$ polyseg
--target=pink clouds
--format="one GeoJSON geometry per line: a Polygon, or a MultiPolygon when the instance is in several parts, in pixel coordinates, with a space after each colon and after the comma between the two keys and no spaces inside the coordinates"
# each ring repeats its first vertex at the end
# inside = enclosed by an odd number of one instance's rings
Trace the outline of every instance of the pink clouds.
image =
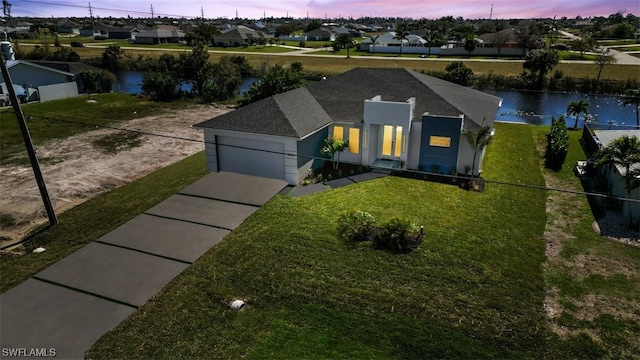
{"type": "MultiPolygon", "coordinates": [[[[269,17],[280,17],[289,16],[299,18],[308,16],[318,18],[352,17],[357,18],[364,16],[382,17],[437,18],[444,16],[462,17],[471,19],[488,18],[493,4],[493,18],[534,18],[607,16],[621,10],[640,16],[640,3],[636,0],[581,0],[577,1],[553,0],[445,0],[438,1],[412,0],[310,0],[306,1],[280,0],[261,1],[253,0],[227,0],[217,1],[199,0],[150,0],[146,2],[117,0],[94,0],[90,3],[95,9],[94,13],[99,16],[126,16],[128,11],[132,17],[150,15],[150,4],[153,4],[155,14],[194,17],[200,16],[202,8],[206,17],[223,17],[234,18],[237,10],[239,16],[245,18],[260,18],[265,14],[269,17]],[[122,9],[113,12],[109,9],[122,9]]],[[[67,0],[57,1],[57,6],[23,0],[14,0],[12,11],[13,16],[53,16],[57,17],[72,16],[88,16],[87,3],[79,0],[67,0]]],[[[54,1],[44,1],[50,4],[54,1]]]]}

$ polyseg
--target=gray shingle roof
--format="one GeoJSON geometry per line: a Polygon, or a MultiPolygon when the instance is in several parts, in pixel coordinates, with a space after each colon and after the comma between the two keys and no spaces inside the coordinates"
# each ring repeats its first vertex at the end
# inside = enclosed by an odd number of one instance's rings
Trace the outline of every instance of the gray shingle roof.
{"type": "Polygon", "coordinates": [[[196,127],[218,129],[298,138],[302,138],[332,123],[332,120],[320,105],[309,92],[307,88],[301,88],[267,98],[196,125],[196,127]]]}
{"type": "Polygon", "coordinates": [[[274,96],[246,106],[232,112],[196,125],[201,128],[211,128],[301,138],[335,121],[361,122],[363,118],[365,100],[381,94],[382,101],[393,101],[404,102],[413,96],[417,100],[413,120],[420,120],[425,112],[432,115],[453,116],[465,115],[465,130],[477,130],[486,117],[488,125],[492,125],[501,100],[497,97],[410,70],[402,69],[358,68],[296,90],[274,96]]]}

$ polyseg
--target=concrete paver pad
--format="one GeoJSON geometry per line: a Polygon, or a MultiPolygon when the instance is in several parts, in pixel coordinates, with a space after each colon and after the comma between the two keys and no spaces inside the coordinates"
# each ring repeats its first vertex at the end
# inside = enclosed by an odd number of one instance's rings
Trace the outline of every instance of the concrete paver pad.
{"type": "Polygon", "coordinates": [[[102,237],[98,241],[122,246],[170,258],[192,263],[203,254],[225,237],[231,231],[208,226],[142,214],[102,237]]]}
{"type": "Polygon", "coordinates": [[[261,206],[265,203],[281,190],[288,185],[282,180],[265,178],[227,172],[220,172],[218,173],[211,173],[182,190],[178,193],[198,196],[227,201],[253,205],[261,206]]]}
{"type": "Polygon", "coordinates": [[[89,244],[83,248],[37,274],[36,277],[95,294],[136,306],[140,306],[157,293],[170,281],[186,268],[188,264],[134,251],[94,242],[89,244]]]}
{"type": "Polygon", "coordinates": [[[258,207],[238,204],[215,200],[183,195],[174,195],[144,213],[154,215],[175,219],[179,219],[232,230],[242,223],[246,218],[258,209],[258,207]]]}
{"type": "Polygon", "coordinates": [[[0,307],[2,316],[0,322],[0,346],[5,352],[14,349],[23,348],[28,352],[34,349],[47,349],[47,354],[52,355],[50,348],[54,350],[57,359],[84,359],[84,352],[104,334],[130,315],[135,309],[130,307],[33,279],[30,279],[0,296],[0,307]]]}

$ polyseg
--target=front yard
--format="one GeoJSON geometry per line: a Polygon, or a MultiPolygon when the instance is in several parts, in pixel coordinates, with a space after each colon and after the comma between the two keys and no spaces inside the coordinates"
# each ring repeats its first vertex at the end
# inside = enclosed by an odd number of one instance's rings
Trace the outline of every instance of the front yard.
{"type": "MultiPolygon", "coordinates": [[[[163,291],[100,340],[87,353],[88,358],[404,358],[632,358],[639,352],[640,250],[601,239],[589,229],[593,219],[585,197],[580,195],[550,192],[520,185],[548,185],[577,189],[577,180],[570,172],[571,163],[584,156],[577,142],[578,132],[570,132],[572,143],[565,168],[556,174],[541,169],[542,160],[536,147],[549,128],[498,123],[495,141],[490,146],[484,165],[487,187],[483,193],[465,191],[455,186],[395,177],[387,177],[299,198],[278,195],[173,281],[163,291]],[[344,210],[365,210],[382,222],[399,215],[425,227],[425,238],[421,248],[407,255],[396,255],[361,244],[346,243],[335,234],[337,215],[344,210]],[[229,303],[239,297],[249,304],[240,311],[230,310],[229,303]]],[[[47,244],[46,253],[15,258],[1,257],[4,292],[51,263],[152,206],[204,174],[204,156],[199,155],[94,199],[62,214],[60,225],[39,234],[35,239],[47,244]]]]}
{"type": "MultiPolygon", "coordinates": [[[[276,197],[170,284],[161,294],[113,331],[104,336],[88,353],[89,357],[126,357],[159,358],[163,357],[278,358],[540,358],[550,351],[549,336],[542,307],[545,295],[543,269],[545,260],[543,234],[546,220],[545,191],[493,184],[483,193],[468,192],[454,186],[393,177],[388,177],[300,198],[276,197]],[[337,215],[343,210],[366,210],[382,222],[400,214],[425,227],[425,241],[420,249],[408,255],[397,255],[340,240],[335,232],[337,215]],[[240,312],[229,311],[228,304],[236,298],[246,299],[248,306],[240,312]]],[[[525,184],[544,185],[533,141],[532,127],[498,124],[498,135],[486,161],[486,172],[497,179],[525,184]]]]}

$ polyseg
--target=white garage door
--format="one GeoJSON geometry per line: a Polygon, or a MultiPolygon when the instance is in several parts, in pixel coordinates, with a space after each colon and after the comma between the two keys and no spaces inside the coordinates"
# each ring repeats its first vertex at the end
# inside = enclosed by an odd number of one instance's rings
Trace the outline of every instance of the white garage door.
{"type": "Polygon", "coordinates": [[[285,179],[284,144],[272,142],[253,140],[224,136],[217,136],[218,162],[218,167],[220,171],[225,171],[257,176],[280,179],[285,179]]]}

